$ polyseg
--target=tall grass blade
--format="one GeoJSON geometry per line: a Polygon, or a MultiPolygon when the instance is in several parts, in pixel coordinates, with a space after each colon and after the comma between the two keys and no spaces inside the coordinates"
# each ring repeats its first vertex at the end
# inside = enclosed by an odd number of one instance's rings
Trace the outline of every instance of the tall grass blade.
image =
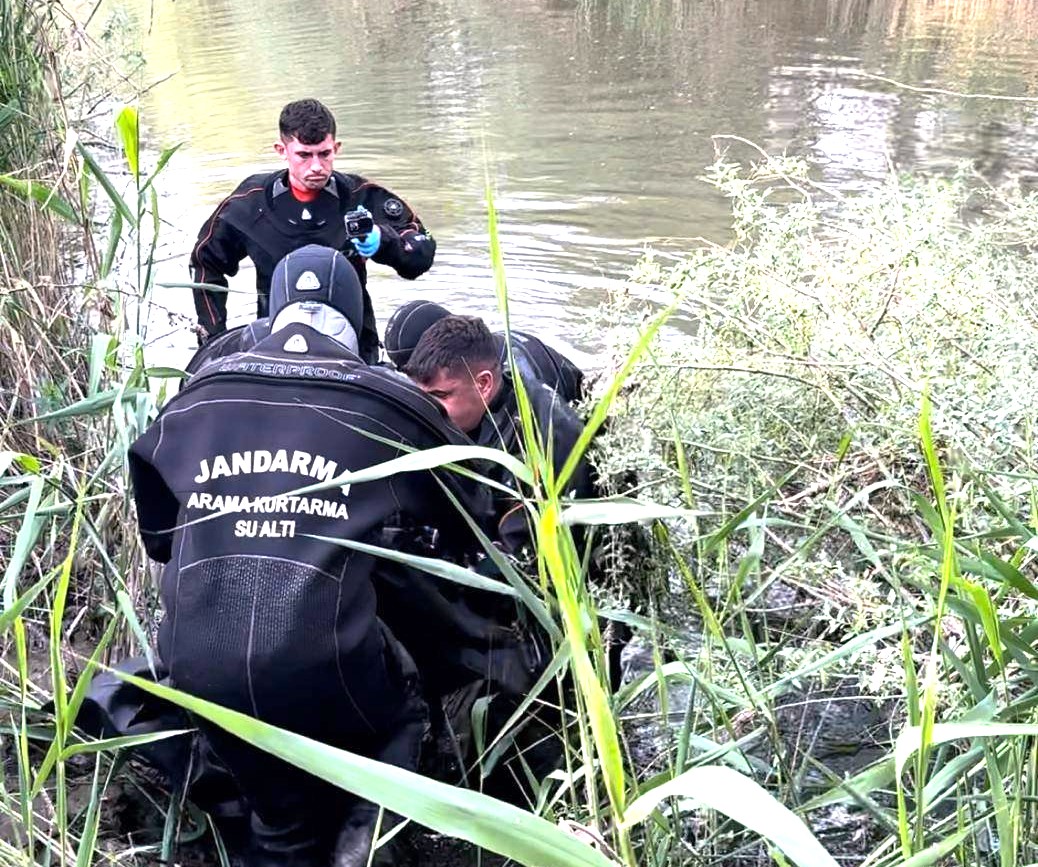
{"type": "MultiPolygon", "coordinates": [[[[1038,724],[985,722],[956,722],[952,723],[935,723],[929,733],[929,745],[933,746],[956,740],[972,740],[986,738],[1003,738],[1023,736],[1033,737],[1038,736],[1038,724]]],[[[895,753],[896,773],[900,776],[908,760],[921,749],[924,743],[922,726],[907,726],[899,735],[895,743],[895,753]]]]}
{"type": "Polygon", "coordinates": [[[114,209],[112,215],[108,240],[102,260],[99,276],[103,279],[111,274],[119,247],[123,239],[123,218],[120,210],[114,209]]]}
{"type": "Polygon", "coordinates": [[[44,184],[12,176],[8,174],[0,174],[0,186],[4,186],[26,201],[35,201],[42,207],[50,211],[70,223],[76,224],[80,221],[75,209],[70,203],[44,184]]]}
{"type": "Polygon", "coordinates": [[[76,854],[76,867],[90,867],[94,859],[95,853],[95,847],[100,821],[100,805],[101,801],[100,776],[101,762],[99,758],[95,760],[89,800],[86,815],[84,821],[84,828],[80,838],[76,854]]]}
{"type": "MultiPolygon", "coordinates": [[[[922,706],[918,730],[920,734],[915,772],[915,789],[920,793],[925,789],[929,757],[936,715],[937,698],[940,684],[940,663],[939,644],[944,613],[950,587],[958,580],[954,534],[955,516],[947,498],[943,475],[936,453],[930,419],[930,402],[928,394],[924,392],[920,414],[919,431],[921,447],[936,500],[940,523],[934,529],[942,543],[943,552],[939,588],[934,617],[934,633],[922,684],[922,706]]],[[[898,764],[897,789],[902,850],[906,856],[911,854],[912,846],[920,848],[924,845],[925,825],[925,813],[923,799],[917,796],[915,823],[912,839],[908,839],[906,805],[900,762],[898,764]]]]}
{"type": "Polygon", "coordinates": [[[824,807],[855,800],[859,801],[876,791],[890,786],[895,781],[895,762],[893,756],[887,756],[868,768],[841,782],[828,791],[811,799],[803,805],[803,811],[809,811],[824,807]]]}
{"type": "Polygon", "coordinates": [[[139,136],[139,123],[138,112],[135,107],[126,105],[116,117],[115,124],[127,163],[129,169],[134,178],[135,182],[139,184],[140,173],[139,150],[140,145],[139,136]]]}
{"type": "Polygon", "coordinates": [[[4,633],[14,624],[17,619],[36,598],[42,590],[50,584],[53,579],[53,575],[47,575],[27,590],[10,605],[6,605],[0,616],[0,634],[4,633]]]}
{"type": "MultiPolygon", "coordinates": [[[[867,647],[876,644],[901,632],[904,626],[900,623],[878,628],[854,637],[835,649],[791,673],[784,675],[766,686],[761,693],[766,696],[778,696],[794,682],[818,671],[823,670],[834,663],[867,647]]],[[[931,620],[929,615],[918,615],[907,621],[909,627],[914,628],[931,620]]]]}
{"type": "Polygon", "coordinates": [[[409,453],[361,470],[343,472],[326,482],[321,482],[291,491],[288,495],[303,495],[346,485],[383,479],[401,473],[440,468],[467,460],[489,460],[500,464],[526,483],[531,484],[534,479],[529,468],[503,450],[480,446],[445,445],[409,453]]]}
{"type": "Polygon", "coordinates": [[[624,822],[628,826],[643,822],[666,798],[686,799],[724,814],[764,837],[800,867],[837,867],[837,862],[821,845],[802,820],[751,779],[729,768],[718,766],[710,766],[692,769],[640,796],[629,805],[624,822]]]}
{"type": "Polygon", "coordinates": [[[152,694],[177,704],[248,742],[320,778],[441,833],[470,842],[531,867],[613,867],[604,856],[543,819],[477,792],[461,789],[312,740],[167,687],[116,671],[120,678],[152,694]]]}
{"type": "Polygon", "coordinates": [[[791,470],[728,520],[705,541],[704,553],[711,553],[736,530],[779,490],[797,474],[798,470],[791,470]]]}
{"type": "Polygon", "coordinates": [[[115,340],[110,334],[99,333],[92,336],[88,367],[87,397],[96,396],[103,375],[107,366],[106,361],[110,352],[114,347],[115,340]]]}
{"type": "Polygon", "coordinates": [[[15,603],[17,588],[17,579],[28,560],[43,525],[37,516],[46,480],[42,476],[37,476],[29,483],[29,497],[25,512],[20,526],[4,573],[2,590],[3,608],[5,612],[11,610],[15,603]]]}
{"type": "Polygon", "coordinates": [[[979,614],[983,630],[987,639],[988,646],[1000,670],[1005,668],[1005,660],[1003,650],[1003,643],[1000,633],[998,614],[994,603],[986,588],[978,583],[960,579],[960,585],[974,605],[979,614]]]}
{"type": "Polygon", "coordinates": [[[387,548],[345,539],[306,534],[301,535],[360,552],[383,558],[456,583],[483,591],[518,598],[518,593],[509,585],[501,581],[489,578],[445,560],[415,555],[387,548]]]}
{"type": "Polygon", "coordinates": [[[928,392],[924,392],[922,402],[919,425],[920,442],[938,509],[943,520],[943,525],[946,531],[949,526],[949,508],[945,488],[944,478],[936,452],[930,418],[931,405],[928,392]]]}
{"type": "Polygon", "coordinates": [[[134,229],[138,228],[137,218],[117,189],[111,179],[89,151],[81,143],[77,143],[77,149],[84,163],[103,189],[114,207],[120,214],[123,220],[134,229]]]}
{"type": "Polygon", "coordinates": [[[555,480],[555,492],[560,495],[565,492],[567,483],[583,458],[591,442],[604,423],[619,391],[641,357],[651,344],[660,329],[680,305],[676,299],[672,304],[651,320],[648,326],[641,334],[622,365],[613,377],[601,398],[596,403],[586,423],[571,452],[555,480]]]}
{"type": "Polygon", "coordinates": [[[615,706],[620,709],[626,708],[636,698],[653,688],[658,688],[661,682],[679,681],[695,683],[725,704],[741,710],[753,707],[753,703],[744,696],[720,684],[711,683],[699,674],[692,662],[683,659],[668,662],[618,690],[614,699],[615,706]]]}
{"type": "Polygon", "coordinates": [[[183,141],[175,145],[164,148],[161,152],[155,167],[141,189],[141,194],[147,192],[173,155],[183,146],[183,141]]]}
{"type": "MultiPolygon", "coordinates": [[[[1008,585],[1020,593],[1034,600],[1038,600],[1038,588],[1016,567],[1011,563],[987,551],[978,551],[976,557],[959,557],[958,562],[959,566],[962,571],[991,579],[1008,585]]],[[[926,550],[926,556],[937,556],[926,550]]]]}
{"type": "Polygon", "coordinates": [[[17,423],[22,424],[43,421],[50,421],[80,416],[97,414],[110,408],[118,402],[127,402],[133,400],[139,395],[148,394],[147,389],[119,387],[107,390],[83,399],[63,408],[27,419],[17,423]]]}
{"type": "Polygon", "coordinates": [[[67,747],[61,752],[60,760],[66,760],[77,755],[90,754],[112,751],[140,746],[192,733],[195,729],[176,729],[144,734],[115,737],[76,744],[67,747]]]}
{"type": "Polygon", "coordinates": [[[625,497],[616,497],[607,499],[575,501],[565,506],[560,517],[560,523],[565,526],[586,525],[613,525],[673,518],[695,519],[713,514],[709,512],[672,507],[625,497]]]}
{"type": "Polygon", "coordinates": [[[998,847],[1001,867],[1016,867],[1017,838],[1006,786],[1007,779],[995,750],[989,742],[985,740],[984,745],[985,762],[998,838],[998,847]]]}
{"type": "Polygon", "coordinates": [[[80,675],[63,712],[55,714],[56,722],[55,736],[37,771],[31,794],[34,799],[43,788],[55,764],[67,758],[64,744],[70,735],[96,669],[118,626],[118,620],[113,617],[80,675]]]}
{"type": "Polygon", "coordinates": [[[910,857],[899,862],[895,867],[931,867],[936,864],[945,863],[945,859],[974,831],[973,826],[971,825],[932,845],[910,857]]]}

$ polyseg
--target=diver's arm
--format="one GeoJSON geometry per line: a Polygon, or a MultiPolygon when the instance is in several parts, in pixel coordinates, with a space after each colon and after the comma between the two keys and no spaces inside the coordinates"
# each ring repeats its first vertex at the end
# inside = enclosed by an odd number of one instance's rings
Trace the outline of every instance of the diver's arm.
{"type": "Polygon", "coordinates": [[[381,243],[377,252],[371,257],[373,261],[393,268],[404,279],[415,279],[432,267],[437,244],[411,207],[391,191],[379,185],[359,178],[359,185],[355,191],[360,204],[369,210],[382,235],[381,243]]]}
{"type": "MultiPolygon", "coordinates": [[[[247,255],[244,239],[238,231],[221,218],[221,214],[229,200],[225,200],[202,226],[196,244],[191,253],[190,264],[193,282],[210,284],[227,288],[228,282],[227,277],[237,273],[241,260],[247,255]]],[[[211,336],[226,330],[227,306],[227,293],[222,291],[193,288],[195,307],[199,322],[211,336]]]]}
{"type": "Polygon", "coordinates": [[[130,474],[139,530],[147,553],[151,559],[165,564],[171,559],[173,530],[177,523],[180,505],[152,460],[161,430],[161,422],[157,421],[132,445],[128,453],[130,474]]]}

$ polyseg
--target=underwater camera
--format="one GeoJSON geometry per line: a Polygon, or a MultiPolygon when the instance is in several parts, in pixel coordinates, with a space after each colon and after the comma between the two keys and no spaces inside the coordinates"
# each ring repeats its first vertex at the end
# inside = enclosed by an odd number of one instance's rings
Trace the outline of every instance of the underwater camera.
{"type": "Polygon", "coordinates": [[[362,239],[372,232],[374,227],[373,219],[370,213],[365,209],[359,208],[354,210],[347,212],[344,217],[346,231],[348,239],[352,239],[357,238],[362,239]]]}

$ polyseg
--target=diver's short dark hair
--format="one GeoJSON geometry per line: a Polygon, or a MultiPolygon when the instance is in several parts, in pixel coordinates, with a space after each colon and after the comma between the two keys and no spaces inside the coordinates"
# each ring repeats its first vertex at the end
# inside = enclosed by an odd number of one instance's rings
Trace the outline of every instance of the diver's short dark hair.
{"type": "Polygon", "coordinates": [[[284,105],[279,118],[279,131],[282,138],[286,140],[293,137],[303,144],[319,144],[329,135],[336,136],[336,122],[330,110],[316,99],[303,99],[284,105]]]}
{"type": "Polygon", "coordinates": [[[449,315],[432,324],[421,336],[403,371],[416,382],[424,384],[432,381],[442,369],[447,369],[451,375],[482,369],[500,370],[500,346],[498,340],[480,317],[449,315]]]}

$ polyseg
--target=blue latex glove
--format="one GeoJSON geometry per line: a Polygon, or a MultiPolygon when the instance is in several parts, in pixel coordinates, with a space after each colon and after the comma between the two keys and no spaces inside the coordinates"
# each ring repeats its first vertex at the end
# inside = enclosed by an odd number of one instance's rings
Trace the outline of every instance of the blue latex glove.
{"type": "Polygon", "coordinates": [[[366,258],[370,258],[378,251],[381,241],[381,231],[379,226],[375,224],[372,231],[363,238],[352,238],[351,242],[358,253],[366,258]]]}

